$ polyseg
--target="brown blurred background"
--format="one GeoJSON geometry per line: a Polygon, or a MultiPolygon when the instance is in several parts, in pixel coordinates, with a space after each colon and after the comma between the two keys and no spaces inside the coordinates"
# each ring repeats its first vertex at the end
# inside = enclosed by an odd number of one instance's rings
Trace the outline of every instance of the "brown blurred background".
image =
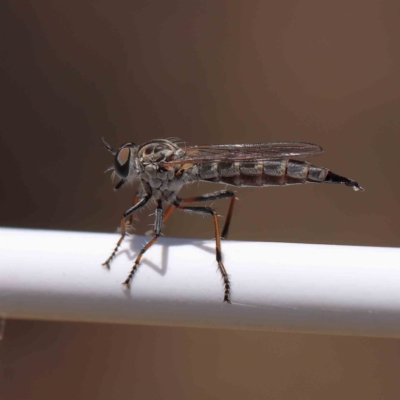
{"type": "MultiPolygon", "coordinates": [[[[367,190],[363,194],[335,185],[309,185],[279,189],[240,189],[230,239],[380,246],[399,246],[400,225],[398,172],[399,168],[400,92],[399,1],[376,1],[298,2],[230,1],[112,1],[73,2],[51,1],[19,2],[8,0],[0,4],[2,115],[0,119],[1,151],[0,222],[1,226],[113,232],[123,211],[131,204],[132,188],[125,188],[113,193],[110,177],[102,173],[113,161],[100,145],[102,136],[115,147],[129,140],[139,144],[152,138],[177,136],[192,144],[271,141],[309,141],[323,146],[327,152],[313,162],[358,181],[367,190]]],[[[4,341],[0,342],[0,382],[7,399],[126,399],[131,398],[184,399],[399,399],[400,348],[398,340],[303,335],[276,333],[14,321],[7,321],[4,341]]],[[[214,237],[210,220],[176,212],[165,226],[164,235],[206,238],[214,237]]],[[[137,222],[137,233],[144,233],[152,220],[147,209],[137,222]]],[[[204,183],[185,189],[185,193],[198,194],[218,188],[204,183]]],[[[227,203],[216,204],[221,215],[226,213],[227,203]]]]}

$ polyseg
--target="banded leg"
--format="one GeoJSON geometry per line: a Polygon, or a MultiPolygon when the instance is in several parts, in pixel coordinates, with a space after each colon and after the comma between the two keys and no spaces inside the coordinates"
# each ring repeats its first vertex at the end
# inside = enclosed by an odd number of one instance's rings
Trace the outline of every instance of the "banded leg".
{"type": "MultiPolygon", "coordinates": [[[[128,220],[126,221],[126,225],[127,225],[131,226],[132,224],[133,218],[133,214],[132,212],[129,216],[128,220]]],[[[134,197],[132,203],[132,205],[135,205],[137,202],[139,198],[138,193],[140,192],[137,192],[134,197]]]]}
{"type": "Polygon", "coordinates": [[[183,203],[196,202],[217,200],[225,198],[231,198],[227,216],[225,222],[222,232],[221,237],[222,239],[226,239],[228,234],[229,229],[235,201],[236,200],[234,192],[230,191],[223,190],[209,193],[195,197],[181,199],[182,204],[183,203]]]}
{"type": "MultiPolygon", "coordinates": [[[[230,191],[221,190],[215,192],[209,193],[195,197],[185,198],[179,200],[183,203],[197,202],[206,201],[211,201],[226,198],[231,198],[230,204],[224,226],[222,232],[221,238],[226,239],[228,234],[231,218],[232,217],[234,204],[236,199],[234,193],[230,191]]],[[[169,205],[164,213],[162,222],[164,223],[173,211],[174,207],[173,205],[169,205]]],[[[146,232],[146,234],[154,234],[153,230],[146,232]]]]}
{"type": "Polygon", "coordinates": [[[135,211],[141,208],[148,202],[151,197],[151,194],[146,194],[146,196],[142,198],[135,204],[124,213],[121,220],[121,236],[117,243],[117,244],[114,250],[111,254],[109,258],[101,265],[103,265],[110,269],[110,263],[115,256],[122,242],[126,235],[126,225],[125,221],[128,216],[129,216],[135,211]]]}
{"type": "Polygon", "coordinates": [[[220,235],[219,230],[218,217],[216,212],[213,208],[209,207],[191,207],[182,205],[182,199],[178,199],[172,204],[177,208],[186,211],[202,214],[210,215],[213,217],[215,234],[216,246],[216,258],[218,265],[220,271],[224,282],[224,302],[231,304],[230,295],[230,284],[229,277],[224,266],[222,262],[221,246],[220,241],[220,235]]]}
{"type": "Polygon", "coordinates": [[[154,235],[153,239],[148,242],[140,251],[129,274],[127,278],[123,283],[125,285],[129,288],[132,279],[138,267],[140,262],[143,255],[157,240],[161,233],[163,216],[162,201],[158,199],[157,206],[155,212],[154,235]]]}
{"type": "MultiPolygon", "coordinates": [[[[164,223],[168,218],[172,212],[174,208],[174,206],[169,204],[165,212],[163,212],[162,222],[164,225],[164,223]]],[[[154,229],[150,229],[152,230],[146,231],[145,235],[150,236],[155,234],[155,233],[154,229]]]]}

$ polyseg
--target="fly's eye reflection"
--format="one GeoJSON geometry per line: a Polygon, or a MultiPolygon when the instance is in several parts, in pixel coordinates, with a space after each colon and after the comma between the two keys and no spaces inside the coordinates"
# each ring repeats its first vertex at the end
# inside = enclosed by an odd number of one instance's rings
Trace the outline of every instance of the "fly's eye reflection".
{"type": "Polygon", "coordinates": [[[123,179],[127,178],[129,174],[129,170],[131,153],[131,149],[126,147],[118,151],[115,157],[115,171],[119,177],[123,179]]]}

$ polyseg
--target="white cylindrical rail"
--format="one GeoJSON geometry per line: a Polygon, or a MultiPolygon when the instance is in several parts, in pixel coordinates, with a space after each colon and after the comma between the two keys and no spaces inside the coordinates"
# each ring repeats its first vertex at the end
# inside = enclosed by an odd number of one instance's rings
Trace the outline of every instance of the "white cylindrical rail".
{"type": "Polygon", "coordinates": [[[222,246],[224,262],[232,283],[232,304],[223,304],[223,285],[215,260],[215,245],[213,241],[162,238],[145,254],[129,291],[121,284],[128,274],[139,249],[149,238],[138,236],[129,237],[122,246],[109,271],[100,265],[112,250],[118,238],[118,234],[103,234],[2,228],[0,232],[0,315],[6,318],[13,318],[124,323],[173,326],[231,328],[391,337],[400,337],[400,249],[371,247],[223,241],[222,246]]]}

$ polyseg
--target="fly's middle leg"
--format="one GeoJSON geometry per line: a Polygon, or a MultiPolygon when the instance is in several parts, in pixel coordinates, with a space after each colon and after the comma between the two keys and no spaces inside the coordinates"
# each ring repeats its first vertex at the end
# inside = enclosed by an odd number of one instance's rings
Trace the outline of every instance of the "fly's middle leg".
{"type": "Polygon", "coordinates": [[[159,237],[161,233],[162,228],[163,214],[162,203],[160,199],[157,203],[157,207],[155,211],[154,235],[154,237],[141,249],[127,278],[123,283],[125,285],[129,288],[133,277],[138,267],[142,257],[145,252],[156,242],[159,237]]]}
{"type": "Polygon", "coordinates": [[[230,286],[231,288],[230,280],[222,261],[222,257],[221,248],[218,218],[216,211],[210,207],[194,207],[186,206],[182,205],[182,199],[178,199],[172,204],[177,208],[182,210],[201,214],[210,215],[213,217],[214,227],[215,232],[216,250],[216,260],[224,282],[224,297],[223,301],[231,304],[230,295],[230,286]]]}
{"type": "MultiPolygon", "coordinates": [[[[162,223],[164,224],[165,222],[171,214],[174,208],[174,206],[170,204],[165,211],[164,213],[163,211],[162,223]]],[[[155,234],[155,232],[153,228],[145,233],[145,235],[150,236],[155,234]]]]}

